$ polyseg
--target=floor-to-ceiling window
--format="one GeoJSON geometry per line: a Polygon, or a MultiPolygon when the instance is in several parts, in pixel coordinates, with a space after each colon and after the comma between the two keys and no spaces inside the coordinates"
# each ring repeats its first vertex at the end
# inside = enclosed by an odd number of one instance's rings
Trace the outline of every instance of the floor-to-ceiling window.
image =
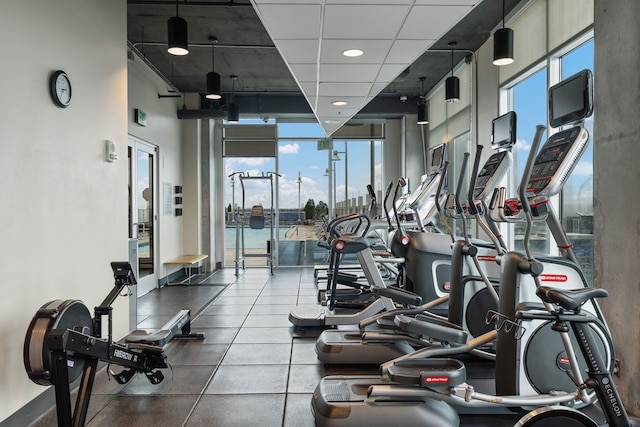
{"type": "MultiPolygon", "coordinates": [[[[547,91],[550,86],[584,69],[593,69],[593,39],[586,42],[565,47],[560,53],[550,57],[515,84],[508,88],[507,109],[513,109],[517,114],[517,144],[514,150],[515,161],[511,182],[511,195],[515,196],[530,149],[536,125],[540,124],[547,125],[547,91]]],[[[551,201],[559,211],[563,225],[569,236],[587,279],[592,280],[593,249],[593,141],[591,140],[587,149],[567,181],[559,199],[551,201]]],[[[551,245],[548,231],[545,223],[536,223],[533,228],[531,245],[534,252],[549,253],[555,250],[551,245]]],[[[514,248],[521,251],[524,224],[515,224],[512,230],[514,248]]],[[[593,137],[593,116],[585,121],[586,128],[593,137]]],[[[560,129],[547,129],[546,138],[550,132],[556,132],[560,129]]]]}
{"type": "MultiPolygon", "coordinates": [[[[591,284],[593,276],[593,146],[593,125],[594,115],[585,120],[585,127],[588,131],[590,136],[589,144],[565,185],[561,200],[561,215],[563,224],[587,279],[591,284]]],[[[589,69],[593,71],[594,59],[594,44],[592,39],[567,53],[561,57],[561,74],[562,80],[584,69],[589,69]]]]}

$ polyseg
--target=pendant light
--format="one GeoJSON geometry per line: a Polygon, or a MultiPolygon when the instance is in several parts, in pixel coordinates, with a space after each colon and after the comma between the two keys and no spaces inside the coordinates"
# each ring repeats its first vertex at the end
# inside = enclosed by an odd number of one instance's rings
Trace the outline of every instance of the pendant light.
{"type": "Polygon", "coordinates": [[[428,117],[427,107],[425,103],[424,83],[425,77],[420,77],[421,84],[421,88],[420,99],[418,104],[417,117],[417,125],[424,125],[429,124],[428,117]]]}
{"type": "Polygon", "coordinates": [[[505,28],[505,0],[503,0],[502,27],[494,33],[494,49],[493,64],[500,66],[512,64],[514,61],[514,50],[513,46],[514,42],[514,31],[510,28],[505,28]]]}
{"type": "Polygon", "coordinates": [[[451,76],[446,79],[445,84],[445,95],[446,102],[456,102],[460,101],[460,85],[459,78],[454,75],[454,47],[456,46],[456,42],[452,42],[448,44],[451,49],[451,76]]]}
{"type": "Polygon", "coordinates": [[[215,71],[214,62],[214,46],[217,42],[217,38],[213,37],[209,37],[212,47],[211,51],[212,53],[212,71],[206,74],[206,99],[217,100],[221,99],[221,92],[220,75],[215,71]]]}
{"type": "Polygon", "coordinates": [[[178,16],[178,0],[176,0],[176,16],[172,17],[168,20],[168,53],[179,56],[187,55],[189,53],[188,46],[188,32],[186,20],[178,16]]]}
{"type": "Polygon", "coordinates": [[[235,75],[231,75],[230,77],[232,81],[232,87],[231,102],[227,106],[227,119],[228,123],[239,123],[239,106],[235,102],[235,81],[238,77],[235,75]]]}

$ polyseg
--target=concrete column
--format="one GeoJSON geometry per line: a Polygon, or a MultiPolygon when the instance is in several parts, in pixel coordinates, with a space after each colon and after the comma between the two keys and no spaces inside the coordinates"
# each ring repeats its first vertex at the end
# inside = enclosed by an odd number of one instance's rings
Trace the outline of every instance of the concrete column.
{"type": "Polygon", "coordinates": [[[182,252],[185,254],[197,254],[202,253],[201,228],[202,223],[201,210],[202,195],[201,190],[201,151],[200,147],[201,143],[201,120],[182,120],[182,170],[183,202],[183,245],[182,252]]]}
{"type": "Polygon", "coordinates": [[[640,415],[640,312],[640,204],[640,119],[640,85],[638,81],[638,71],[640,67],[640,3],[636,0],[594,0],[595,60],[594,74],[595,82],[594,167],[594,284],[609,290],[611,296],[601,301],[615,344],[617,358],[620,362],[620,374],[616,378],[625,407],[631,414],[640,415]]]}

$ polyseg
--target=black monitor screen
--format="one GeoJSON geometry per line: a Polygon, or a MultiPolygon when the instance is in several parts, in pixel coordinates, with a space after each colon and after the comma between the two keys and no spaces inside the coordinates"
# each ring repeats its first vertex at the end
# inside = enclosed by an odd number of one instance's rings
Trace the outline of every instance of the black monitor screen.
{"type": "Polygon", "coordinates": [[[433,171],[441,168],[443,163],[445,146],[444,144],[441,144],[432,149],[431,156],[431,171],[433,171]]]}
{"type": "Polygon", "coordinates": [[[492,149],[507,148],[513,146],[516,141],[516,112],[511,111],[493,120],[492,125],[492,149]]]}
{"type": "Polygon", "coordinates": [[[549,90],[549,121],[552,127],[559,127],[566,124],[583,120],[591,115],[593,108],[593,99],[592,76],[591,71],[586,69],[574,75],[553,86],[549,90]]]}

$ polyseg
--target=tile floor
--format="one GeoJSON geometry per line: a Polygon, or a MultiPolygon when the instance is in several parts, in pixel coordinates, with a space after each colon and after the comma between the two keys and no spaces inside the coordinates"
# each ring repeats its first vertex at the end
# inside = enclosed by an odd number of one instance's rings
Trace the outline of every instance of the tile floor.
{"type": "MultiPolygon", "coordinates": [[[[288,313],[293,305],[316,304],[316,292],[312,268],[279,268],[272,277],[267,269],[247,269],[237,278],[233,269],[224,269],[207,276],[201,276],[190,285],[165,287],[140,299],[138,309],[140,326],[151,329],[158,328],[179,309],[189,307],[192,311],[192,330],[205,332],[204,341],[186,340],[170,342],[166,350],[172,368],[165,371],[165,380],[159,385],[151,385],[144,376],[137,376],[129,384],[121,385],[109,379],[105,369],[97,373],[87,419],[87,426],[220,426],[306,427],[315,425],[310,410],[311,394],[322,376],[338,374],[376,374],[378,366],[342,367],[338,366],[326,367],[318,362],[314,348],[318,331],[294,331],[288,320],[288,313]]],[[[502,426],[495,417],[474,417],[463,420],[466,426],[502,426]]],[[[54,409],[33,425],[39,427],[56,425],[54,409]]],[[[504,425],[512,425],[513,421],[507,420],[504,425]]]]}
{"type": "MultiPolygon", "coordinates": [[[[104,369],[97,373],[86,424],[91,427],[123,425],[136,426],[247,426],[251,425],[304,427],[314,425],[309,406],[313,390],[323,375],[346,372],[344,368],[326,369],[316,359],[314,348],[317,331],[309,336],[294,332],[288,320],[288,312],[295,304],[315,304],[316,295],[312,268],[280,268],[272,277],[267,269],[247,269],[237,278],[232,269],[220,270],[209,276],[196,279],[192,285],[164,287],[151,298],[140,298],[138,309],[140,328],[157,329],[181,308],[189,307],[192,311],[192,330],[205,332],[205,341],[187,340],[170,342],[166,350],[171,369],[165,371],[165,379],[160,385],[152,385],[142,376],[138,376],[127,385],[120,385],[109,379],[104,369]]],[[[52,410],[36,423],[37,427],[55,425],[55,414],[52,410]]],[[[367,367],[358,373],[374,373],[376,367],[367,367]]]]}

